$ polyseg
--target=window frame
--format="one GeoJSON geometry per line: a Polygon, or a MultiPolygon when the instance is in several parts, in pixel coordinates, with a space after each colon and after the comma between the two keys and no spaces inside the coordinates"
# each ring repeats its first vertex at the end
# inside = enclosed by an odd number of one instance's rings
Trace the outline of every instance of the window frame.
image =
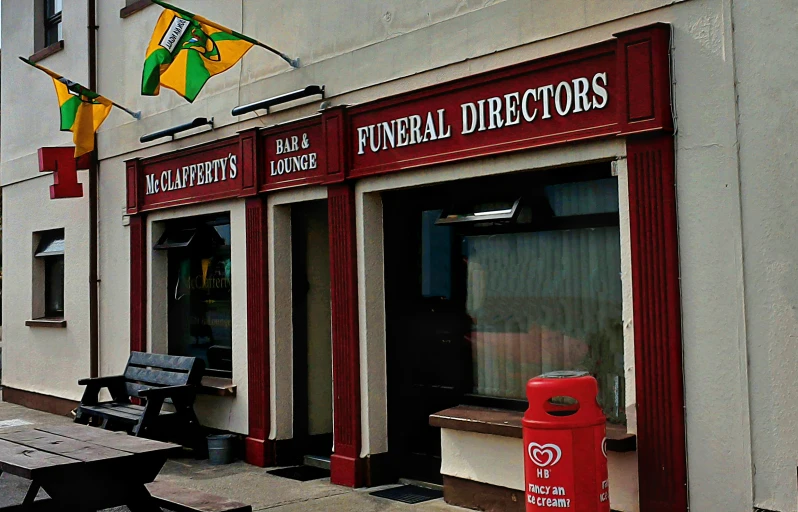
{"type": "Polygon", "coordinates": [[[65,313],[65,232],[63,228],[34,232],[33,270],[34,274],[33,289],[34,300],[33,309],[34,320],[64,320],[65,313]],[[60,263],[59,276],[60,283],[54,283],[52,278],[53,266],[60,263]],[[55,284],[59,295],[56,299],[56,304],[60,302],[61,309],[52,308],[53,301],[52,292],[55,284]]]}
{"type": "Polygon", "coordinates": [[[63,20],[62,14],[63,10],[63,3],[60,10],[49,15],[47,14],[51,6],[55,10],[55,0],[43,0],[44,2],[42,21],[43,29],[43,49],[57,44],[63,40],[62,34],[63,28],[62,24],[63,20]],[[50,39],[51,30],[55,28],[56,34],[56,38],[53,40],[50,39]]]}

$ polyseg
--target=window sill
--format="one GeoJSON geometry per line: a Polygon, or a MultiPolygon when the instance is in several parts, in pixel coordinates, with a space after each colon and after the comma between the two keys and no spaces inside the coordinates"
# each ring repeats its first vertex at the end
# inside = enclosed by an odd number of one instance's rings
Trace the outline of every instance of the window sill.
{"type": "Polygon", "coordinates": [[[126,18],[142,10],[148,6],[152,4],[151,0],[140,0],[138,1],[126,6],[120,10],[119,18],[126,18]]]}
{"type": "Polygon", "coordinates": [[[35,327],[58,328],[66,328],[67,324],[66,320],[63,318],[40,318],[34,319],[26,320],[25,325],[29,327],[35,327]]]}
{"type": "Polygon", "coordinates": [[[203,376],[198,391],[199,394],[215,396],[230,397],[236,396],[237,392],[237,387],[233,383],[232,379],[210,376],[203,376]]]}
{"type": "MultiPolygon", "coordinates": [[[[522,439],[523,433],[521,421],[524,413],[516,411],[473,406],[462,405],[438,412],[430,416],[430,425],[434,427],[522,439]]],[[[627,452],[636,450],[636,436],[627,432],[624,426],[607,423],[607,450],[617,452],[627,452]]]]}
{"type": "Polygon", "coordinates": [[[40,61],[64,49],[64,41],[60,39],[59,41],[48,46],[38,51],[31,55],[28,59],[29,60],[35,63],[40,61]]]}

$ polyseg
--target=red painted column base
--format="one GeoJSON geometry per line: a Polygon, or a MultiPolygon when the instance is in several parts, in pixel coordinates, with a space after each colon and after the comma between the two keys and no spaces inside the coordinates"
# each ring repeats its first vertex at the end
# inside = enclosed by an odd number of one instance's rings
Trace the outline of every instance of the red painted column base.
{"type": "Polygon", "coordinates": [[[260,467],[268,467],[274,465],[274,447],[272,441],[250,437],[245,437],[245,462],[252,465],[260,467]]]}
{"type": "Polygon", "coordinates": [[[333,454],[330,461],[331,479],[331,483],[349,487],[363,487],[365,480],[365,460],[359,457],[352,457],[343,455],[333,454]]]}

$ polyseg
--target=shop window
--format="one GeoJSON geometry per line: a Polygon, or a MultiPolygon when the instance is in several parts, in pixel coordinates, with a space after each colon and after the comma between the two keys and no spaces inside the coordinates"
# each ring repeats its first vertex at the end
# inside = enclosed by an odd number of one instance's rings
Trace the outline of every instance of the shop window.
{"type": "Polygon", "coordinates": [[[205,361],[207,374],[228,377],[232,376],[232,319],[231,296],[231,237],[229,215],[192,218],[168,223],[163,234],[153,248],[168,251],[168,354],[198,357],[205,361]]]}
{"type": "Polygon", "coordinates": [[[57,43],[63,39],[62,26],[62,0],[44,0],[44,17],[43,21],[44,27],[44,48],[48,47],[57,43]]]}
{"type": "Polygon", "coordinates": [[[64,317],[64,229],[59,229],[34,234],[39,239],[34,254],[35,258],[34,267],[35,285],[34,296],[35,300],[34,313],[34,318],[50,318],[55,319],[64,317]]]}
{"type": "Polygon", "coordinates": [[[451,284],[437,274],[445,274],[445,262],[453,262],[452,279],[457,280],[465,310],[466,340],[471,359],[470,396],[477,403],[498,404],[516,401],[521,406],[526,403],[525,384],[531,377],[554,370],[587,370],[599,380],[601,402],[609,420],[618,423],[625,422],[624,358],[623,354],[621,265],[617,178],[532,187],[506,199],[488,197],[451,208],[422,212],[422,296],[437,286],[433,294],[443,296],[451,290],[451,284]],[[437,219],[434,232],[423,220],[436,215],[437,219]],[[452,236],[458,241],[450,247],[447,242],[452,236]]]}

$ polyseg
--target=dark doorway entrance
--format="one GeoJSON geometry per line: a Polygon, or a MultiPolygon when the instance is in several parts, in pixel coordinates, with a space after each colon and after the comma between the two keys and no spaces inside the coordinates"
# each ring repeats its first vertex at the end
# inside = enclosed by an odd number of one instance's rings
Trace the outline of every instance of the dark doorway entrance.
{"type": "Polygon", "coordinates": [[[456,241],[448,229],[435,229],[436,212],[430,213],[434,202],[424,194],[385,194],[384,200],[385,274],[386,283],[389,452],[398,476],[434,483],[442,483],[440,472],[441,454],[439,429],[429,426],[429,415],[459,404],[468,384],[467,358],[464,340],[465,317],[462,306],[464,294],[451,274],[456,274],[459,263],[452,248],[456,241]]]}
{"type": "Polygon", "coordinates": [[[331,332],[329,242],[326,199],[292,205],[292,256],[293,344],[294,366],[293,376],[294,424],[294,437],[301,456],[324,459],[329,459],[332,449],[333,416],[332,411],[332,355],[331,332]]]}

